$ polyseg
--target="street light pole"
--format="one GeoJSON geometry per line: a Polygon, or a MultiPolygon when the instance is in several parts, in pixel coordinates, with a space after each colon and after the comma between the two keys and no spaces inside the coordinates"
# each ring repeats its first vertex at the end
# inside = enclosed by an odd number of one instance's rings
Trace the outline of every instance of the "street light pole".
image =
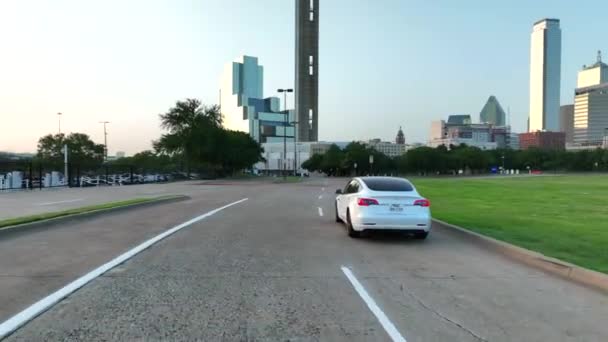
{"type": "Polygon", "coordinates": [[[108,151],[107,138],[107,134],[106,125],[111,122],[107,121],[100,121],[99,123],[103,124],[104,130],[104,161],[107,161],[108,151]]]}
{"type": "Polygon", "coordinates": [[[61,119],[62,113],[60,112],[57,113],[58,119],[58,133],[61,134],[61,119]]]}
{"type": "Polygon", "coordinates": [[[283,168],[283,175],[284,181],[286,178],[286,170],[287,166],[286,159],[287,161],[286,154],[286,148],[287,144],[286,139],[287,137],[288,117],[289,114],[287,110],[287,93],[289,93],[293,92],[293,89],[289,88],[287,89],[277,89],[278,94],[279,93],[283,93],[284,97],[284,116],[285,114],[284,121],[284,126],[283,133],[284,141],[284,145],[283,162],[282,160],[283,168]]]}

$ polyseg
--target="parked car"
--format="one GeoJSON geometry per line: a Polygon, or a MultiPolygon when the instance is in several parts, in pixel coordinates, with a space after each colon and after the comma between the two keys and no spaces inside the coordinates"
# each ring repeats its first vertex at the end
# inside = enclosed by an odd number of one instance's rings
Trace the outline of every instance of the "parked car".
{"type": "Polygon", "coordinates": [[[350,237],[359,237],[362,232],[372,230],[397,230],[409,233],[418,239],[425,239],[429,234],[431,227],[431,220],[430,201],[419,194],[413,184],[406,179],[394,177],[359,177],[351,179],[344,188],[336,191],[337,196],[335,202],[335,217],[337,222],[345,222],[350,237]]]}

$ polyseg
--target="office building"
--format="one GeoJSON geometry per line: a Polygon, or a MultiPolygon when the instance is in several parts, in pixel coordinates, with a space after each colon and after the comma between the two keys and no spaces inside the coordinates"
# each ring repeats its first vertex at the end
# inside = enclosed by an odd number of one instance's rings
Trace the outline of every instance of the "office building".
{"type": "Polygon", "coordinates": [[[602,84],[608,82],[608,66],[602,62],[602,58],[601,51],[598,51],[597,57],[597,61],[593,65],[587,66],[583,66],[582,70],[578,72],[577,79],[577,88],[583,88],[597,85],[602,84]]]}
{"type": "Polygon", "coordinates": [[[566,137],[566,143],[569,144],[573,143],[574,116],[574,107],[573,103],[568,105],[564,105],[560,107],[560,127],[559,131],[564,132],[566,137]]]}
{"type": "Polygon", "coordinates": [[[373,149],[390,157],[395,157],[403,155],[407,150],[407,145],[403,144],[381,141],[381,139],[373,139],[362,143],[373,149]]]}
{"type": "Polygon", "coordinates": [[[471,124],[472,122],[471,116],[467,114],[460,114],[456,115],[452,115],[448,116],[448,124],[459,125],[464,125],[471,124]]]}
{"type": "Polygon", "coordinates": [[[601,57],[601,53],[598,53],[598,58],[596,63],[588,67],[584,67],[578,74],[577,85],[575,92],[574,116],[573,129],[573,144],[581,146],[602,146],[605,137],[608,133],[608,65],[602,62],[601,57]]]}
{"type": "Polygon", "coordinates": [[[534,147],[547,150],[561,150],[565,149],[565,132],[537,131],[535,132],[531,132],[523,133],[519,134],[519,145],[520,149],[525,150],[534,147]]]}
{"type": "Polygon", "coordinates": [[[560,21],[557,19],[542,19],[534,24],[531,36],[530,67],[530,95],[529,118],[528,132],[545,131],[559,131],[560,84],[561,82],[561,36],[560,21]]]}
{"type": "Polygon", "coordinates": [[[491,149],[512,147],[510,139],[511,135],[509,126],[495,126],[491,124],[483,123],[472,123],[469,115],[450,115],[447,121],[439,120],[431,122],[431,130],[428,146],[435,147],[443,145],[449,148],[450,145],[457,146],[461,144],[477,147],[481,149],[491,149]]]}
{"type": "Polygon", "coordinates": [[[257,57],[247,56],[242,56],[237,61],[229,63],[225,66],[221,82],[220,97],[220,106],[226,128],[249,133],[253,139],[261,143],[268,142],[281,142],[285,140],[293,142],[295,130],[292,123],[295,117],[295,112],[290,110],[280,110],[280,100],[276,97],[263,98],[263,79],[264,71],[263,66],[259,65],[257,57]]]}
{"type": "Polygon", "coordinates": [[[266,174],[280,174],[283,170],[282,166],[285,161],[286,168],[285,169],[292,173],[295,165],[298,173],[304,172],[301,165],[311,157],[316,154],[324,154],[334,144],[343,150],[348,144],[348,142],[297,142],[295,147],[293,143],[287,145],[285,152],[283,143],[275,142],[263,143],[262,147],[264,150],[262,156],[265,160],[254,165],[255,172],[266,174]],[[296,152],[294,153],[294,146],[296,152]]]}
{"type": "Polygon", "coordinates": [[[507,147],[514,150],[520,150],[519,135],[520,134],[511,132],[511,133],[508,134],[508,140],[507,147]]]}
{"type": "Polygon", "coordinates": [[[298,141],[318,141],[318,120],[319,116],[318,107],[319,53],[319,0],[295,0],[296,16],[295,49],[295,107],[298,124],[298,141]]]}
{"type": "Polygon", "coordinates": [[[495,126],[506,126],[506,115],[503,109],[495,96],[490,96],[482,109],[480,113],[480,123],[484,123],[491,124],[495,126]]]}

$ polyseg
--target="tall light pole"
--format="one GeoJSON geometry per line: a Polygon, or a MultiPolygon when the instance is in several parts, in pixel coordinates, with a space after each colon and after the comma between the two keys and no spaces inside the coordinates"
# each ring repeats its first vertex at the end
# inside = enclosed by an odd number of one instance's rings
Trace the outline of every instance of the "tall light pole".
{"type": "Polygon", "coordinates": [[[62,113],[60,112],[57,113],[58,119],[58,133],[61,134],[61,119],[62,113]]]}
{"type": "Polygon", "coordinates": [[[288,122],[288,116],[289,114],[287,110],[287,93],[292,93],[294,89],[288,88],[286,89],[277,89],[278,94],[279,93],[283,93],[284,97],[284,111],[285,111],[283,136],[284,138],[284,146],[283,163],[282,161],[283,167],[283,178],[286,179],[286,146],[286,142],[288,122]]]}
{"type": "Polygon", "coordinates": [[[106,125],[111,122],[107,121],[100,121],[99,123],[103,124],[104,130],[104,161],[107,161],[108,152],[107,137],[107,132],[106,125]]]}
{"type": "Polygon", "coordinates": [[[298,121],[293,121],[289,123],[294,127],[294,176],[297,176],[297,136],[296,138],[297,127],[298,121]]]}

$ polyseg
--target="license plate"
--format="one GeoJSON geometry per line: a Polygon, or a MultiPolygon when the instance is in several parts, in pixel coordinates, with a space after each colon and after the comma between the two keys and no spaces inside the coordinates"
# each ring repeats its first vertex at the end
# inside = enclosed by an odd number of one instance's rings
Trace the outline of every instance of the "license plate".
{"type": "Polygon", "coordinates": [[[393,212],[403,212],[404,208],[400,207],[390,207],[390,211],[393,212]]]}

